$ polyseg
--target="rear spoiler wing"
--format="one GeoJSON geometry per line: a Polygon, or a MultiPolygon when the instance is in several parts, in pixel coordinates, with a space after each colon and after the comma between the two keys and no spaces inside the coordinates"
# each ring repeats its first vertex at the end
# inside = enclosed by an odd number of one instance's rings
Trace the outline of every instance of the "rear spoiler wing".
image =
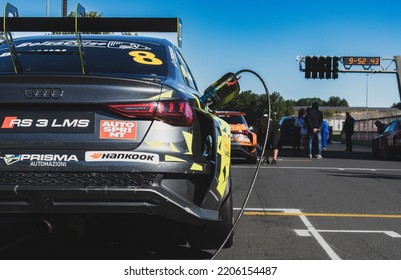
{"type": "Polygon", "coordinates": [[[82,69],[82,73],[86,74],[85,56],[80,33],[83,32],[89,33],[106,32],[172,32],[177,33],[177,41],[180,48],[182,47],[182,22],[180,18],[85,18],[86,11],[82,5],[77,3],[75,17],[50,17],[45,18],[39,17],[19,17],[18,9],[7,2],[4,9],[4,17],[0,17],[1,22],[3,22],[3,32],[9,48],[14,67],[15,73],[21,73],[22,71],[15,48],[12,37],[11,32],[72,32],[76,34],[78,46],[78,52],[81,59],[82,69]]]}
{"type": "MultiPolygon", "coordinates": [[[[92,18],[78,17],[79,32],[169,32],[180,33],[181,23],[180,18],[92,18]]],[[[50,17],[46,18],[40,17],[6,17],[7,32],[75,32],[75,17],[50,17]]],[[[4,22],[4,18],[0,17],[0,21],[4,22]]]]}

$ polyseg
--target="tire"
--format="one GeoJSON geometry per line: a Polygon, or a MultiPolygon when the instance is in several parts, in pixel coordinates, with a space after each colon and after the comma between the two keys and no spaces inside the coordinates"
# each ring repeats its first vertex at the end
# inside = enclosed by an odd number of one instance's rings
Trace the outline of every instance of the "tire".
{"type": "MultiPolygon", "coordinates": [[[[231,177],[230,175],[228,186],[230,191],[226,199],[223,203],[220,209],[221,220],[217,222],[210,222],[201,226],[192,226],[189,231],[188,242],[191,248],[198,249],[218,249],[222,244],[231,230],[233,223],[233,206],[231,184],[231,177]]],[[[230,248],[233,243],[233,234],[231,234],[229,238],[225,244],[223,248],[230,248]]]]}

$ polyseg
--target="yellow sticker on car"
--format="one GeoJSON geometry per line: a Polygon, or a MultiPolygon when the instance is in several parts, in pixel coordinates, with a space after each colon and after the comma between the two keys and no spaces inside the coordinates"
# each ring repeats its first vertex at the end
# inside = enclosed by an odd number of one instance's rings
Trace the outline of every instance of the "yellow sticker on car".
{"type": "Polygon", "coordinates": [[[129,52],[129,55],[132,56],[134,61],[141,64],[152,65],[162,65],[163,63],[161,59],[156,58],[155,54],[152,53],[147,51],[133,51],[129,52]]]}
{"type": "Polygon", "coordinates": [[[226,190],[229,177],[231,158],[231,145],[230,128],[228,124],[222,121],[218,120],[220,127],[221,136],[218,136],[217,143],[217,152],[220,156],[220,169],[218,179],[218,183],[217,190],[222,197],[223,197],[226,190]]]}

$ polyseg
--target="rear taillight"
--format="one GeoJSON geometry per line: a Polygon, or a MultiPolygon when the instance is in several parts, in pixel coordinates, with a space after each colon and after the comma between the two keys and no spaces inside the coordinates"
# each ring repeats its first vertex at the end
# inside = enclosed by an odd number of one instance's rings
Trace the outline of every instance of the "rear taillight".
{"type": "Polygon", "coordinates": [[[157,106],[157,102],[141,102],[143,103],[121,104],[117,104],[109,105],[108,108],[120,114],[130,118],[139,118],[152,119],[154,115],[155,109],[157,106]]]}
{"type": "Polygon", "coordinates": [[[188,101],[174,101],[176,102],[169,101],[171,102],[159,102],[155,115],[155,119],[168,123],[175,126],[191,126],[193,122],[194,117],[193,116],[193,111],[191,106],[188,101]]]}
{"type": "Polygon", "coordinates": [[[174,126],[191,126],[194,118],[193,111],[191,104],[187,101],[162,101],[158,102],[146,102],[126,104],[119,104],[109,105],[108,108],[120,114],[130,118],[143,119],[156,119],[174,126]]]}

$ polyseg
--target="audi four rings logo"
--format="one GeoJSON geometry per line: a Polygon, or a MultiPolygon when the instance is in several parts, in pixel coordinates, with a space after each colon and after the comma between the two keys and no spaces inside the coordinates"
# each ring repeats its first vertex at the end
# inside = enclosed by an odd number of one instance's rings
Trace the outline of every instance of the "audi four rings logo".
{"type": "Polygon", "coordinates": [[[24,94],[26,98],[31,99],[35,98],[38,99],[43,99],[41,98],[48,99],[58,99],[62,97],[63,93],[63,91],[59,88],[27,88],[24,94]]]}

